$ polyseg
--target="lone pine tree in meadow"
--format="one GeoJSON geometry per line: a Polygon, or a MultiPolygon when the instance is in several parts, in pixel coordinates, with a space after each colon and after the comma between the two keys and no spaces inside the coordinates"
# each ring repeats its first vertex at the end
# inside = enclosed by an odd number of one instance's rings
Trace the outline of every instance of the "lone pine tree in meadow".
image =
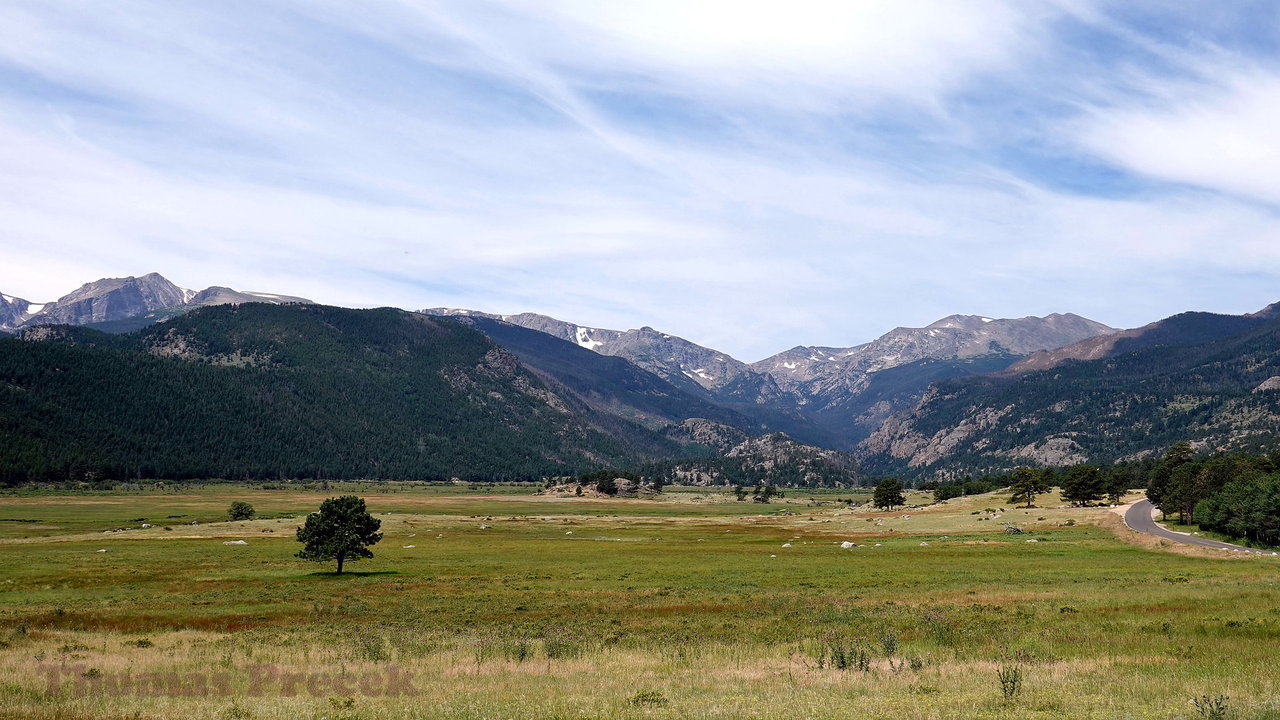
{"type": "Polygon", "coordinates": [[[887,510],[899,505],[904,505],[906,501],[903,492],[903,484],[898,478],[884,478],[877,485],[874,492],[873,501],[875,506],[887,510]]]}
{"type": "Polygon", "coordinates": [[[342,573],[344,561],[374,557],[367,546],[375,544],[381,540],[380,521],[367,512],[364,500],[356,495],[325,499],[318,511],[308,515],[304,525],[297,529],[296,540],[305,544],[304,548],[295,555],[300,558],[315,561],[337,560],[337,573],[342,573]]]}

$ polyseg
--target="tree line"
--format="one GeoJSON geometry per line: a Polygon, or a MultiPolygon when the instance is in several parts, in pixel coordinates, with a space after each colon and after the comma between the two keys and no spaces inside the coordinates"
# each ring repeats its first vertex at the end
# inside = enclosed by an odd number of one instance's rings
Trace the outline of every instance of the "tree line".
{"type": "Polygon", "coordinates": [[[1032,505],[1036,497],[1057,486],[1064,500],[1079,507],[1104,502],[1118,504],[1127,491],[1144,487],[1147,498],[1167,517],[1175,515],[1180,523],[1265,545],[1280,545],[1280,454],[1227,453],[1199,456],[1188,441],[1172,445],[1161,457],[1102,466],[1084,464],[1055,468],[1018,468],[1008,473],[926,482],[920,489],[932,490],[935,502],[1009,488],[1011,502],[1032,505]]]}

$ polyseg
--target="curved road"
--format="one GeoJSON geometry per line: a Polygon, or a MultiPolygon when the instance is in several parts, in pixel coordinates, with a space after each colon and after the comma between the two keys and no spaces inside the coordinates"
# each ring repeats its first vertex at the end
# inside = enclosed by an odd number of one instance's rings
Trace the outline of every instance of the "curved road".
{"type": "Polygon", "coordinates": [[[1157,536],[1177,542],[1199,546],[1268,555],[1276,555],[1276,552],[1244,547],[1169,530],[1157,524],[1153,516],[1156,509],[1149,500],[1143,499],[1130,506],[1123,517],[1127,526],[1136,531],[1157,536]]]}

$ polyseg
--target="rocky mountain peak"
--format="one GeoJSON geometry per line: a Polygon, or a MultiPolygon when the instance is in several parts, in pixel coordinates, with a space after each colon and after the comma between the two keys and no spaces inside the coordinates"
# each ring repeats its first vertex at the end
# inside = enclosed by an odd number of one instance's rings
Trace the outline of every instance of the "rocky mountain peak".
{"type": "Polygon", "coordinates": [[[1102,334],[1059,347],[1043,349],[1024,358],[1008,368],[1009,373],[1023,373],[1054,368],[1068,361],[1086,361],[1110,357],[1146,347],[1158,345],[1173,346],[1195,344],[1229,336],[1259,325],[1280,315],[1280,303],[1275,303],[1257,312],[1241,315],[1225,315],[1203,312],[1185,312],[1136,328],[1102,334]]]}
{"type": "Polygon", "coordinates": [[[988,323],[996,321],[990,317],[971,315],[962,315],[956,314],[938,320],[928,326],[924,329],[977,329],[988,323]]]}
{"type": "Polygon", "coordinates": [[[1280,316],[1280,302],[1269,304],[1269,305],[1256,312],[1247,314],[1246,317],[1250,317],[1266,319],[1274,318],[1280,316]]]}
{"type": "Polygon", "coordinates": [[[199,291],[181,288],[158,273],[152,272],[144,275],[102,279],[85,284],[54,302],[41,305],[14,298],[0,298],[0,330],[11,330],[38,325],[94,325],[105,323],[135,329],[182,314],[196,307],[254,302],[312,304],[304,298],[266,293],[237,291],[227,287],[215,286],[199,291]]]}
{"type": "Polygon", "coordinates": [[[204,306],[228,304],[239,304],[255,302],[265,302],[275,304],[293,303],[314,304],[303,298],[291,296],[247,291],[237,291],[228,287],[218,286],[212,286],[201,291],[191,293],[185,304],[195,306],[204,306]]]}
{"type": "Polygon", "coordinates": [[[149,273],[140,277],[106,278],[86,284],[44,307],[41,312],[30,317],[24,324],[60,324],[81,325],[118,320],[155,310],[183,304],[189,298],[188,293],[157,273],[149,273]]]}
{"type": "Polygon", "coordinates": [[[1044,317],[1000,319],[977,315],[953,315],[942,318],[922,328],[897,327],[869,343],[847,348],[817,347],[798,347],[751,365],[754,370],[772,373],[783,388],[792,389],[816,379],[835,375],[852,377],[926,359],[966,358],[998,353],[1023,355],[1040,350],[1056,348],[1088,338],[1115,332],[1113,328],[1076,315],[1055,313],[1044,317]]]}

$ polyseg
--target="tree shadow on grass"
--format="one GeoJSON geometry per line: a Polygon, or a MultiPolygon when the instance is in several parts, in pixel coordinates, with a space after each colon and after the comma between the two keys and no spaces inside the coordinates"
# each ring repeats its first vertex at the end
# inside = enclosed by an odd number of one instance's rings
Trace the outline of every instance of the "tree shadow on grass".
{"type": "Polygon", "coordinates": [[[364,577],[390,575],[398,575],[400,571],[390,570],[384,570],[382,571],[345,571],[340,574],[335,571],[318,571],[307,574],[305,577],[329,577],[333,578],[346,577],[364,577]]]}

